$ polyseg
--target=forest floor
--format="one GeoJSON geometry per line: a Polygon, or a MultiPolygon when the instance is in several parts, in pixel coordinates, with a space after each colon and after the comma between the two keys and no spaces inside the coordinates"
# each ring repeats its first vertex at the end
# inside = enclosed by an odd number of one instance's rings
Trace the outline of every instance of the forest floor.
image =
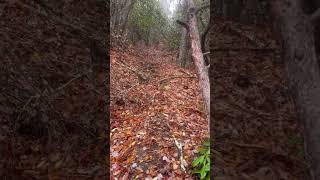
{"type": "Polygon", "coordinates": [[[176,53],[167,51],[159,47],[153,47],[135,46],[123,51],[115,49],[111,49],[111,99],[110,103],[111,121],[111,138],[110,142],[111,150],[111,175],[113,179],[121,178],[125,179],[144,178],[151,179],[155,178],[162,179],[193,179],[195,178],[191,173],[190,165],[195,156],[196,151],[208,135],[208,124],[204,117],[203,106],[203,102],[196,78],[196,74],[194,70],[181,68],[175,65],[175,57],[176,53]],[[181,168],[180,153],[177,147],[180,142],[183,146],[183,156],[187,164],[185,173],[181,168]]]}
{"type": "Polygon", "coordinates": [[[239,24],[223,19],[216,19],[214,27],[211,33],[212,43],[210,49],[212,54],[210,80],[211,78],[211,94],[213,101],[212,106],[213,138],[215,150],[220,151],[220,155],[214,154],[214,165],[218,167],[215,171],[215,176],[225,179],[242,179],[247,180],[251,179],[268,180],[266,179],[281,180],[308,179],[306,173],[307,164],[304,159],[303,144],[303,139],[301,136],[293,102],[289,95],[286,78],[283,60],[281,58],[280,49],[270,31],[270,26],[248,26],[239,24]]]}

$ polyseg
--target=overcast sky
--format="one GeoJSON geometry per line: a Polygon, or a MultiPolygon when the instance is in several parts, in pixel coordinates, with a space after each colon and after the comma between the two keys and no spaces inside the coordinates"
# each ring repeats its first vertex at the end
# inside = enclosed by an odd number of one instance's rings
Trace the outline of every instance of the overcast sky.
{"type": "Polygon", "coordinates": [[[179,1],[180,0],[160,0],[162,6],[167,14],[167,16],[172,17],[174,12],[175,12],[176,7],[179,1]]]}
{"type": "Polygon", "coordinates": [[[170,0],[170,9],[169,7],[171,14],[173,14],[175,10],[178,3],[178,0],[170,0]]]}

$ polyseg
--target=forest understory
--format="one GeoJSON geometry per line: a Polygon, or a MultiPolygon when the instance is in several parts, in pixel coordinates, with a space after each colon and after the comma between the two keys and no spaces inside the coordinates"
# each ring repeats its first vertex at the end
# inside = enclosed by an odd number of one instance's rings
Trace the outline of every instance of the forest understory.
{"type": "Polygon", "coordinates": [[[111,175],[113,179],[139,179],[143,178],[150,179],[194,179],[195,175],[192,175],[190,165],[195,156],[197,150],[205,138],[209,136],[207,131],[208,127],[203,108],[203,102],[200,89],[198,85],[196,73],[194,69],[186,69],[179,67],[175,64],[176,52],[171,52],[166,50],[160,46],[152,46],[148,47],[141,45],[131,47],[125,50],[111,49],[111,97],[110,101],[111,125],[110,149],[111,159],[111,175]],[[181,164],[185,167],[186,171],[184,172],[181,164]]]}
{"type": "Polygon", "coordinates": [[[280,53],[280,48],[277,44],[269,26],[263,25],[256,26],[252,25],[248,26],[217,17],[210,35],[211,39],[210,51],[211,55],[211,66],[210,79],[211,83],[212,127],[214,150],[220,153],[214,153],[213,172],[215,179],[237,179],[282,180],[307,179],[307,165],[304,159],[303,140],[301,136],[293,103],[288,92],[286,76],[284,69],[284,63],[280,53]]]}

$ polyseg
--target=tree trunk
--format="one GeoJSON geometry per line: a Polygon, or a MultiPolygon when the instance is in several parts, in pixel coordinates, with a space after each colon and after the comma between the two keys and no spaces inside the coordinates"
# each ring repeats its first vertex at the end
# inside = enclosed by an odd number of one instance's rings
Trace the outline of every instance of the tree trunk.
{"type": "Polygon", "coordinates": [[[303,13],[301,5],[295,0],[276,0],[271,2],[271,13],[275,19],[277,27],[277,32],[279,32],[282,40],[282,46],[284,51],[285,65],[292,94],[295,101],[297,112],[303,126],[306,153],[306,157],[311,164],[310,171],[311,179],[313,180],[320,179],[320,97],[320,77],[315,48],[315,44],[313,34],[313,28],[309,18],[303,13]]]}
{"type": "Polygon", "coordinates": [[[189,35],[191,42],[191,52],[194,63],[196,65],[199,81],[200,86],[202,89],[203,98],[205,103],[206,115],[209,124],[208,129],[210,126],[210,86],[208,74],[208,67],[205,66],[204,60],[202,52],[200,43],[200,39],[198,30],[197,25],[196,11],[195,6],[193,0],[188,0],[189,6],[190,7],[188,11],[188,19],[189,35]]]}
{"type": "MultiPolygon", "coordinates": [[[[178,63],[181,67],[185,67],[191,60],[191,56],[189,51],[190,43],[188,40],[188,33],[189,33],[186,28],[182,27],[182,30],[180,43],[179,52],[178,63]]],[[[182,5],[183,7],[183,17],[186,17],[182,20],[185,22],[188,20],[187,16],[187,12],[189,8],[189,4],[188,1],[184,1],[182,5]]]]}
{"type": "Polygon", "coordinates": [[[184,28],[182,28],[181,38],[180,43],[179,52],[178,63],[181,67],[185,67],[185,63],[187,54],[187,30],[184,28]]]}
{"type": "Polygon", "coordinates": [[[124,21],[122,26],[123,32],[123,34],[127,32],[124,31],[126,31],[128,22],[129,15],[131,11],[133,8],[135,1],[136,0],[131,0],[129,3],[128,10],[126,12],[124,21]]]}

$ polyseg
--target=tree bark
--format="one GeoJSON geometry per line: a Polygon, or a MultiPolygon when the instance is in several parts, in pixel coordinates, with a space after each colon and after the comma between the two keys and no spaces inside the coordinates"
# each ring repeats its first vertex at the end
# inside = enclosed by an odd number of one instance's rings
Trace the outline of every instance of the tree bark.
{"type": "Polygon", "coordinates": [[[311,179],[313,180],[320,179],[320,100],[320,73],[315,48],[315,42],[313,34],[313,27],[309,18],[303,13],[301,5],[297,0],[276,0],[271,3],[271,15],[273,15],[277,28],[277,32],[279,32],[282,40],[282,46],[284,51],[285,65],[288,77],[290,87],[296,106],[298,116],[303,126],[305,145],[306,158],[308,159],[311,165],[310,170],[311,179]]]}
{"type": "Polygon", "coordinates": [[[198,30],[197,26],[196,9],[193,0],[188,0],[189,5],[188,16],[189,35],[191,42],[191,52],[193,61],[196,66],[199,80],[200,88],[201,86],[206,112],[206,117],[209,125],[208,126],[209,131],[210,129],[210,86],[208,74],[208,67],[205,66],[204,60],[201,48],[200,39],[198,30]]]}
{"type": "MultiPolygon", "coordinates": [[[[178,63],[181,67],[185,67],[187,63],[187,62],[191,61],[191,57],[189,52],[189,48],[188,33],[189,33],[187,28],[186,27],[182,27],[182,30],[180,43],[179,52],[178,63]]],[[[183,7],[183,17],[187,17],[187,12],[189,8],[189,3],[188,1],[184,1],[182,5],[183,7]]],[[[189,19],[185,18],[182,20],[185,22],[189,19]]]]}

